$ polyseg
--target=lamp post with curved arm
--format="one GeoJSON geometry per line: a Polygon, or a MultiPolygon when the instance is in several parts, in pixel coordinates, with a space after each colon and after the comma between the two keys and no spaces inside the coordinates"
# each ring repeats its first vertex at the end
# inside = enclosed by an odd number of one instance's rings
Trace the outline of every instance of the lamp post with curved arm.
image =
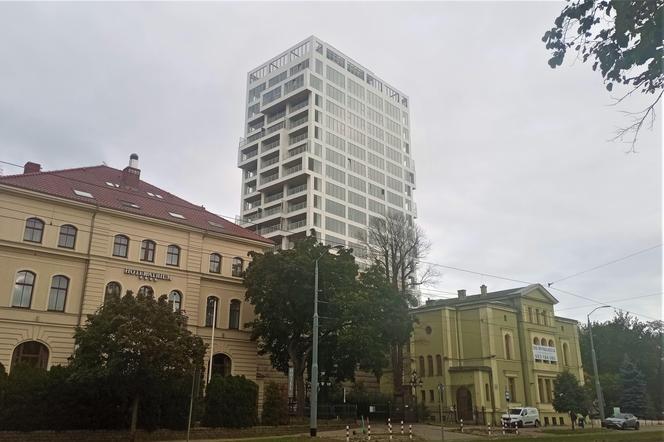
{"type": "Polygon", "coordinates": [[[604,404],[604,400],[601,388],[598,372],[595,349],[593,339],[592,328],[590,319],[590,315],[599,309],[612,307],[605,305],[597,307],[590,312],[587,316],[587,322],[590,338],[591,348],[591,352],[593,367],[595,383],[596,393],[600,417],[601,421],[605,420],[604,404]]]}

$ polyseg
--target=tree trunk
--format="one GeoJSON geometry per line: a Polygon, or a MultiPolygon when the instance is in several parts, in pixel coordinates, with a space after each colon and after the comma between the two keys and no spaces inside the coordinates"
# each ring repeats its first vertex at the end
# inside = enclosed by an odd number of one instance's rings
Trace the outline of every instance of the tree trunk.
{"type": "Polygon", "coordinates": [[[294,376],[294,381],[295,385],[297,406],[296,411],[296,416],[300,417],[304,417],[305,401],[305,396],[304,371],[305,364],[301,361],[297,359],[293,360],[294,376]]]}
{"type": "Polygon", "coordinates": [[[391,358],[391,364],[393,380],[393,396],[400,396],[403,384],[403,359],[402,348],[401,344],[397,343],[393,343],[390,350],[391,358]]]}
{"type": "Polygon", "coordinates": [[[130,432],[130,440],[133,442],[136,440],[136,436],[137,422],[139,402],[139,396],[137,393],[134,397],[132,404],[132,412],[130,432]]]}

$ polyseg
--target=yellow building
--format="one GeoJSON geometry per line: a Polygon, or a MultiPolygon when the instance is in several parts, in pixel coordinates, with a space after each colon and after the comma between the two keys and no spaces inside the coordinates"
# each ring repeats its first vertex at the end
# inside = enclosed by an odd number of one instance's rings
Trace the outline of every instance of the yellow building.
{"type": "Polygon", "coordinates": [[[579,346],[577,321],[554,315],[554,305],[558,302],[542,285],[534,284],[529,286],[489,293],[483,284],[480,295],[466,296],[465,290],[459,290],[458,298],[432,301],[412,311],[416,319],[410,345],[411,369],[415,379],[413,391],[419,403],[423,403],[432,414],[437,416],[439,411],[438,384],[444,385],[443,408],[449,417],[480,423],[498,422],[508,406],[505,393],[509,391],[510,407],[526,406],[539,408],[541,425],[553,425],[570,424],[566,414],[556,413],[553,408],[553,381],[558,373],[568,370],[582,381],[583,375],[579,346]]]}
{"type": "Polygon", "coordinates": [[[214,322],[213,373],[243,375],[261,385],[266,378],[283,378],[272,371],[268,359],[257,356],[257,348],[244,324],[254,318],[253,308],[245,303],[242,276],[250,251],[262,251],[272,246],[271,241],[141,180],[137,154],[132,154],[129,167],[119,170],[104,165],[42,173],[39,164],[27,163],[22,175],[0,177],[0,360],[8,370],[19,361],[45,367],[66,363],[74,348],[73,330],[101,306],[106,294],[145,291],[168,295],[174,308],[187,311],[190,329],[210,346],[214,322]]]}

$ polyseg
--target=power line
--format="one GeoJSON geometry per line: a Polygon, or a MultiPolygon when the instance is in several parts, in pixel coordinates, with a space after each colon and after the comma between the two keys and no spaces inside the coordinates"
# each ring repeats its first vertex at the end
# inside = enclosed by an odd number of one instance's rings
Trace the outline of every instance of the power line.
{"type": "Polygon", "coordinates": [[[572,278],[576,276],[590,272],[598,269],[630,258],[638,255],[652,250],[658,248],[662,247],[662,244],[658,244],[638,251],[622,257],[593,267],[573,274],[548,283],[548,287],[550,287],[554,284],[558,282],[572,278]]]}
{"type": "MultiPolygon", "coordinates": [[[[615,299],[608,301],[614,303],[630,301],[634,299],[638,299],[657,296],[661,296],[664,292],[654,293],[645,295],[635,296],[627,298],[615,299]]],[[[606,303],[594,303],[592,304],[587,304],[580,306],[561,308],[556,311],[563,311],[584,308],[588,308],[597,305],[602,305],[606,303]]]]}
{"type": "Polygon", "coordinates": [[[0,163],[4,164],[9,165],[20,168],[23,168],[24,166],[9,162],[0,160],[0,163]]]}

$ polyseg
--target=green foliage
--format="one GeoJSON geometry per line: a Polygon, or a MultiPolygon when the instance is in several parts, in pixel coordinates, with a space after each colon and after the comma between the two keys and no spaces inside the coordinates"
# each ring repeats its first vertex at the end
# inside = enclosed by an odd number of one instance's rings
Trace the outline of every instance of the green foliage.
{"type": "Polygon", "coordinates": [[[646,410],[647,404],[646,383],[643,374],[629,357],[625,355],[623,362],[620,368],[620,383],[622,392],[620,402],[621,411],[633,414],[640,417],[644,416],[646,410]]]}
{"type": "Polygon", "coordinates": [[[355,404],[357,407],[357,416],[370,416],[369,407],[372,405],[382,405],[387,407],[391,400],[391,396],[382,393],[377,391],[367,390],[362,382],[355,385],[355,386],[347,396],[347,404],[355,404]]]}
{"type": "Polygon", "coordinates": [[[263,406],[261,417],[261,424],[270,426],[285,425],[289,424],[288,395],[286,389],[287,386],[271,382],[265,386],[263,406]]]}
{"type": "Polygon", "coordinates": [[[214,376],[207,387],[205,401],[205,413],[202,421],[204,426],[213,427],[225,427],[240,428],[253,426],[257,424],[257,411],[258,385],[242,376],[214,376]]]}
{"type": "Polygon", "coordinates": [[[662,60],[664,56],[663,36],[664,22],[664,0],[569,0],[567,4],[555,21],[555,26],[545,33],[542,39],[553,54],[548,64],[553,68],[561,65],[569,48],[580,54],[582,61],[591,61],[593,70],[599,69],[609,91],[615,82],[630,85],[650,94],[662,88],[664,79],[662,68],[662,60]]]}
{"type": "MultiPolygon", "coordinates": [[[[131,404],[140,406],[140,401],[159,401],[158,397],[163,384],[173,384],[178,379],[190,377],[195,367],[202,366],[205,347],[201,338],[193,335],[186,327],[187,318],[181,312],[174,312],[165,295],[156,300],[152,295],[139,294],[134,297],[129,291],[124,297],[110,297],[96,314],[89,315],[84,327],[75,329],[76,350],[71,358],[72,379],[83,384],[100,383],[110,387],[122,399],[120,403],[127,409],[131,404]]],[[[155,424],[146,421],[148,428],[155,424]]]]}
{"type": "MultiPolygon", "coordinates": [[[[612,407],[620,405],[622,390],[619,379],[620,368],[626,354],[631,360],[639,362],[639,367],[645,378],[647,400],[655,410],[664,410],[664,368],[662,358],[662,348],[664,340],[664,329],[661,321],[642,322],[626,313],[618,312],[615,317],[608,321],[601,323],[592,323],[592,329],[598,365],[600,369],[600,380],[605,400],[606,412],[610,414],[612,407]]],[[[580,329],[580,345],[583,365],[588,371],[592,367],[592,363],[589,334],[586,326],[580,329]]]]}
{"type": "Polygon", "coordinates": [[[579,383],[576,377],[566,370],[557,376],[554,382],[554,393],[553,406],[556,411],[566,413],[573,412],[577,414],[581,414],[586,415],[588,410],[588,398],[584,389],[579,383]]]}
{"type": "Polygon", "coordinates": [[[353,378],[357,364],[378,374],[387,363],[385,355],[396,334],[409,334],[412,324],[407,314],[407,304],[377,271],[371,272],[357,279],[358,269],[350,250],[341,250],[335,255],[329,254],[330,247],[319,243],[313,236],[296,243],[293,249],[261,254],[252,252],[252,260],[245,274],[246,298],[254,307],[257,316],[249,325],[252,329],[252,338],[257,340],[261,354],[269,354],[272,366],[287,374],[289,365],[293,365],[297,400],[300,404],[304,403],[304,374],[311,357],[314,278],[315,261],[319,261],[319,314],[321,318],[319,334],[320,357],[319,361],[320,371],[329,380],[336,382],[353,378]]]}

